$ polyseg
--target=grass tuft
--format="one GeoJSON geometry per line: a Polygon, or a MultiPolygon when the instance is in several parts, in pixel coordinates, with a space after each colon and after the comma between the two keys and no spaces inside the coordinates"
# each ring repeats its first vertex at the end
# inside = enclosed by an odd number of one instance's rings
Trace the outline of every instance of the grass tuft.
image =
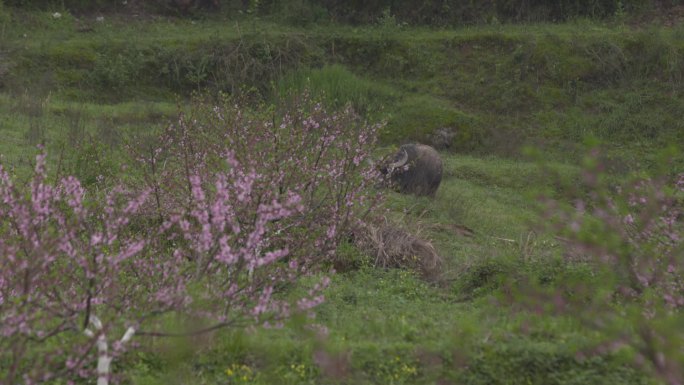
{"type": "Polygon", "coordinates": [[[419,272],[426,278],[430,280],[438,279],[444,262],[432,243],[424,237],[421,224],[415,220],[411,225],[395,223],[386,217],[376,223],[367,224],[365,228],[358,232],[355,238],[356,245],[365,254],[374,259],[373,266],[380,268],[399,268],[412,269],[419,272]]]}

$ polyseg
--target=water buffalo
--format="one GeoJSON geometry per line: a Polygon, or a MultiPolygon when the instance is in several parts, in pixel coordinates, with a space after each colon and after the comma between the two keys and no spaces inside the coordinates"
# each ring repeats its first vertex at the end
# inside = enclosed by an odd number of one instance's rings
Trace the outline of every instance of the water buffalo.
{"type": "Polygon", "coordinates": [[[391,161],[387,162],[380,168],[380,172],[390,179],[392,183],[396,186],[401,193],[414,194],[420,196],[434,196],[441,182],[443,166],[442,161],[438,153],[434,148],[427,145],[419,144],[407,144],[400,147],[399,151],[396,153],[391,161]]]}

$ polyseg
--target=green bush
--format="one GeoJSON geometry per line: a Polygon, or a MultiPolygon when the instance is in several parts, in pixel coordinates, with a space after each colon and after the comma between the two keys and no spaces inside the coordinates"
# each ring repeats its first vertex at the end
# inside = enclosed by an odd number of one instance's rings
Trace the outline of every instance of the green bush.
{"type": "Polygon", "coordinates": [[[367,79],[357,76],[346,68],[340,65],[335,64],[312,70],[301,70],[289,73],[279,78],[275,85],[275,98],[285,98],[292,93],[296,95],[305,90],[312,93],[315,97],[323,99],[329,105],[336,108],[344,107],[349,102],[358,113],[364,114],[378,111],[386,104],[393,103],[396,99],[392,89],[367,79]]]}
{"type": "MultiPolygon", "coordinates": [[[[141,3],[150,10],[160,12],[185,12],[205,8],[216,8],[215,3],[231,14],[239,13],[268,15],[292,24],[300,25],[329,20],[348,23],[374,23],[391,18],[398,22],[419,25],[450,26],[461,24],[475,24],[505,22],[548,21],[561,21],[580,17],[603,18],[641,12],[656,6],[666,8],[677,3],[652,0],[647,1],[635,0],[493,0],[483,1],[461,0],[423,0],[418,4],[413,0],[267,0],[253,1],[245,0],[191,1],[187,7],[177,5],[171,0],[150,0],[141,3]]],[[[73,11],[87,11],[107,9],[125,9],[120,0],[5,0],[7,5],[31,9],[67,9],[73,11]]]]}
{"type": "Polygon", "coordinates": [[[256,2],[258,7],[257,11],[262,14],[271,15],[279,21],[283,21],[288,24],[300,26],[306,26],[314,23],[318,23],[328,21],[329,17],[328,11],[323,4],[314,0],[290,0],[286,1],[256,2]]]}
{"type": "Polygon", "coordinates": [[[510,277],[510,276],[517,268],[511,260],[486,258],[478,261],[472,265],[466,268],[454,284],[454,290],[457,295],[463,297],[476,297],[485,294],[489,294],[503,286],[510,277]]]}
{"type": "MultiPolygon", "coordinates": [[[[604,18],[629,13],[641,12],[654,6],[657,1],[623,0],[495,0],[483,1],[461,0],[424,0],[418,4],[413,0],[309,0],[310,7],[326,10],[332,20],[339,22],[362,23],[375,23],[388,16],[393,17],[398,21],[416,25],[452,26],[459,24],[477,24],[493,22],[560,21],[581,17],[604,18]]],[[[262,11],[301,6],[302,0],[268,0],[262,2],[262,11]]]]}
{"type": "Polygon", "coordinates": [[[446,128],[454,131],[455,135],[449,146],[454,149],[469,150],[481,143],[483,133],[478,127],[476,119],[450,106],[446,103],[438,99],[424,95],[409,96],[394,108],[395,112],[390,115],[387,127],[383,132],[381,138],[386,143],[398,142],[410,140],[424,142],[430,142],[430,137],[437,129],[446,128]]]}
{"type": "Polygon", "coordinates": [[[105,187],[119,171],[119,165],[118,160],[113,157],[112,152],[108,147],[93,138],[87,137],[81,137],[71,151],[65,151],[64,159],[59,161],[63,163],[63,175],[72,175],[78,178],[85,187],[105,187]]]}
{"type": "Polygon", "coordinates": [[[515,384],[568,385],[593,384],[600,385],[645,384],[649,383],[643,374],[628,366],[618,357],[607,355],[598,355],[581,358],[573,344],[559,344],[546,341],[536,341],[532,338],[516,337],[506,341],[480,345],[469,361],[467,369],[459,374],[458,384],[479,385],[515,384]]]}
{"type": "Polygon", "coordinates": [[[83,10],[107,7],[121,6],[121,0],[4,0],[8,6],[35,9],[60,9],[83,10]]]}

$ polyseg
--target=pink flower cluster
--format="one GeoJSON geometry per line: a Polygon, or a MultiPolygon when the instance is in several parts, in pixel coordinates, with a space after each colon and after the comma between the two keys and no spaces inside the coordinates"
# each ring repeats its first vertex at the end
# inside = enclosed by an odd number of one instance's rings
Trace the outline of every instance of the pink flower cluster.
{"type": "Polygon", "coordinates": [[[17,187],[9,173],[0,167],[0,384],[47,382],[60,378],[93,377],[97,372],[98,384],[110,379],[110,361],[132,345],[130,339],[142,336],[194,335],[228,326],[280,322],[294,311],[309,311],[325,300],[322,292],[330,282],[326,277],[293,303],[283,299],[282,286],[329,265],[340,241],[349,234],[352,226],[374,207],[380,197],[371,187],[377,177],[368,160],[378,126],[366,126],[350,109],[332,115],[312,102],[308,113],[305,107],[310,101],[305,97],[276,119],[235,106],[229,99],[218,105],[197,103],[190,118],[183,115],[159,138],[159,146],[136,153],[145,171],[144,181],[104,192],[88,192],[71,176],[52,184],[47,182],[44,152],[37,156],[34,176],[28,188],[17,187]],[[186,328],[161,330],[159,318],[170,313],[191,321],[186,328]]]}
{"type": "MultiPolygon", "coordinates": [[[[239,198],[251,195],[257,198],[248,202],[241,202],[237,211],[250,212],[258,211],[258,204],[289,199],[286,195],[296,191],[301,211],[272,225],[273,242],[288,246],[290,257],[296,259],[300,268],[311,267],[335,260],[334,253],[339,243],[367,213],[374,209],[381,198],[380,192],[372,188],[379,178],[377,171],[371,164],[370,157],[380,125],[367,125],[349,108],[331,114],[305,94],[290,105],[267,113],[248,109],[239,101],[227,97],[219,101],[197,98],[189,114],[183,114],[158,138],[159,148],[135,152],[145,166],[145,183],[153,193],[155,200],[147,209],[165,220],[180,207],[185,207],[195,193],[196,185],[187,181],[187,175],[205,176],[225,167],[221,159],[228,159],[228,166],[236,162],[242,166],[241,175],[232,175],[243,180],[234,193],[239,198]]],[[[227,222],[240,227],[232,218],[226,218],[227,222]]]]}
{"type": "MultiPolygon", "coordinates": [[[[563,209],[561,204],[551,201],[548,212],[559,238],[564,242],[566,254],[575,261],[588,262],[613,276],[608,297],[591,296],[591,301],[581,303],[581,314],[586,314],[590,323],[603,325],[602,329],[608,329],[611,317],[625,317],[613,313],[614,300],[619,300],[624,307],[638,309],[632,317],[637,332],[630,338],[622,329],[618,338],[622,345],[629,344],[638,352],[641,363],[648,363],[654,371],[670,384],[681,384],[684,379],[684,372],[681,367],[681,347],[684,342],[681,334],[663,326],[681,319],[684,306],[684,175],[639,178],[618,187],[608,186],[600,174],[600,168],[584,172],[584,185],[589,192],[575,201],[572,209],[563,209]]],[[[571,289],[577,293],[587,291],[583,286],[579,285],[571,289]]],[[[594,163],[599,165],[597,153],[593,153],[594,163]]],[[[573,302],[564,294],[564,301],[573,302]]]]}
{"type": "Polygon", "coordinates": [[[124,285],[123,279],[130,279],[138,273],[137,266],[153,271],[150,262],[140,257],[148,242],[143,235],[131,233],[129,229],[130,221],[147,198],[147,190],[134,195],[117,188],[107,194],[103,203],[85,202],[85,192],[76,178],[68,177],[53,185],[46,182],[45,153],[36,156],[35,173],[28,192],[16,187],[8,173],[0,166],[0,283],[0,371],[2,383],[46,381],[60,374],[60,368],[83,374],[87,362],[85,355],[90,342],[77,338],[69,348],[62,346],[46,352],[41,351],[47,340],[80,333],[95,310],[103,317],[120,318],[114,308],[124,308],[132,314],[150,305],[147,300],[133,299],[143,287],[146,293],[152,292],[145,282],[124,285]]]}

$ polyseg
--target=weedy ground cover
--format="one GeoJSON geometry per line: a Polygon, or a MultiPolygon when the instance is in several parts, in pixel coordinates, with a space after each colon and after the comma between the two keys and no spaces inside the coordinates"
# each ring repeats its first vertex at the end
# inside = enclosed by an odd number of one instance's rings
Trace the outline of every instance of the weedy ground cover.
{"type": "MultiPolygon", "coordinates": [[[[140,178],[140,170],[120,168],[127,156],[125,149],[141,137],[156,138],[183,109],[192,93],[224,91],[241,95],[250,103],[267,107],[291,93],[306,89],[334,109],[350,103],[366,120],[385,120],[378,157],[407,140],[427,141],[436,129],[446,127],[456,132],[444,156],[446,175],[434,200],[389,194],[383,216],[417,228],[433,244],[444,263],[440,278],[429,282],[410,270],[376,268],[373,258],[360,252],[351,242],[341,244],[339,255],[352,261],[335,276],[314,316],[320,328],[312,331],[308,321],[296,317],[279,329],[226,330],[195,341],[143,338],[139,350],[115,362],[115,370],[137,384],[218,384],[419,383],[648,384],[660,382],[671,366],[632,366],[644,346],[624,338],[618,350],[613,328],[590,327],[571,313],[542,309],[518,309],[509,294],[527,286],[536,290],[524,294],[544,305],[555,301],[538,293],[577,292],[576,282],[607,291],[605,276],[590,265],[564,260],[567,241],[539,227],[539,194],[568,204],[568,195],[587,199],[591,189],[583,185],[582,142],[587,135],[600,138],[605,144],[599,160],[612,184],[618,184],[634,172],[653,173],[660,164],[658,150],[684,145],[682,83],[684,46],[681,27],[641,27],[578,20],[563,24],[491,25],[440,30],[389,23],[371,26],[310,25],[306,28],[258,20],[195,20],[165,18],[135,22],[112,15],[99,22],[65,13],[58,20],[49,12],[16,12],[0,19],[0,152],[3,162],[20,181],[28,181],[37,143],[45,143],[52,177],[75,174],[91,191],[105,191],[115,180],[140,178]],[[543,165],[522,155],[526,145],[541,149],[543,165]]],[[[612,309],[632,314],[617,325],[627,330],[648,324],[634,311],[640,304],[617,302],[612,309]]],[[[662,174],[671,175],[684,165],[681,153],[674,153],[662,174]]],[[[676,318],[664,318],[657,331],[668,330],[676,318]]],[[[293,298],[306,290],[296,285],[291,288],[293,298]]],[[[681,359],[670,350],[667,358],[681,359]]]]}

